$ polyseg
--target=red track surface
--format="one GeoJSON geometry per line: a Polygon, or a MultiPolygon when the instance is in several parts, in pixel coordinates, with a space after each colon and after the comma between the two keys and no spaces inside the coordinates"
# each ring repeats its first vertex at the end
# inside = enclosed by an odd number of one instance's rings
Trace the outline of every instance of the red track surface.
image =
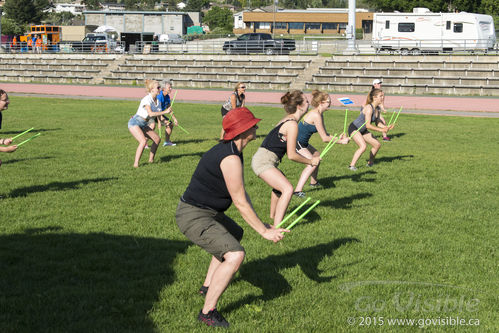
{"type": "MultiPolygon", "coordinates": [[[[416,96],[391,96],[386,97],[386,108],[398,108],[403,105],[404,110],[430,110],[476,112],[499,112],[499,98],[475,97],[438,97],[416,96]]],[[[42,95],[73,96],[96,97],[123,99],[141,99],[145,94],[145,88],[97,86],[65,85],[31,84],[1,83],[0,88],[10,93],[37,94],[42,95]]],[[[175,100],[187,102],[192,101],[215,102],[221,102],[226,100],[231,91],[224,91],[179,89],[175,100]]],[[[279,104],[283,92],[258,92],[250,91],[246,93],[248,104],[279,104]]],[[[365,100],[365,95],[357,95],[346,93],[341,95],[331,94],[333,106],[341,106],[336,98],[349,97],[355,102],[354,106],[360,106],[365,100]]]]}

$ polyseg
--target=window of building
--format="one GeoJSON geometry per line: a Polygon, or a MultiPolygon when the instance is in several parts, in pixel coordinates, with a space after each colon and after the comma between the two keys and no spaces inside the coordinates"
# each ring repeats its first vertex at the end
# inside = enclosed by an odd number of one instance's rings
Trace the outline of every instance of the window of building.
{"type": "Polygon", "coordinates": [[[274,24],[275,29],[287,29],[287,23],[285,22],[275,22],[275,26],[274,24]]]}
{"type": "Polygon", "coordinates": [[[336,30],[338,26],[338,23],[331,23],[327,22],[329,23],[322,23],[322,27],[325,31],[326,29],[329,30],[336,30]]]}
{"type": "Polygon", "coordinates": [[[454,23],[454,27],[453,31],[456,33],[462,33],[463,31],[463,23],[454,23]]]}
{"type": "Polygon", "coordinates": [[[308,30],[320,30],[321,28],[321,24],[319,23],[314,23],[310,22],[305,24],[305,28],[308,30]]]}
{"type": "Polygon", "coordinates": [[[389,29],[390,27],[390,21],[388,20],[386,21],[385,22],[385,29],[389,29]]]}
{"type": "Polygon", "coordinates": [[[339,29],[341,30],[345,30],[347,27],[347,23],[339,23],[339,29]]]}
{"type": "Polygon", "coordinates": [[[415,30],[415,23],[399,23],[398,26],[398,32],[414,32],[415,30]]]}
{"type": "Polygon", "coordinates": [[[451,28],[451,21],[446,21],[446,30],[450,30],[451,28]]]}
{"type": "Polygon", "coordinates": [[[304,28],[304,23],[302,22],[290,22],[289,25],[289,29],[294,29],[303,30],[304,28]]]}
{"type": "Polygon", "coordinates": [[[271,25],[271,23],[269,22],[255,22],[255,29],[270,29],[271,25]]]}

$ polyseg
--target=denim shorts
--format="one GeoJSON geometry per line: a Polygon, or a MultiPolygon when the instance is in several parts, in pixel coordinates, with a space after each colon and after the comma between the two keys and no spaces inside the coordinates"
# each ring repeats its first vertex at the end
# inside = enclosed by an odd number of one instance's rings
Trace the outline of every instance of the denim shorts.
{"type": "Polygon", "coordinates": [[[128,128],[130,128],[134,126],[138,126],[142,129],[143,129],[148,126],[148,121],[141,117],[136,114],[129,120],[128,124],[128,128]]]}

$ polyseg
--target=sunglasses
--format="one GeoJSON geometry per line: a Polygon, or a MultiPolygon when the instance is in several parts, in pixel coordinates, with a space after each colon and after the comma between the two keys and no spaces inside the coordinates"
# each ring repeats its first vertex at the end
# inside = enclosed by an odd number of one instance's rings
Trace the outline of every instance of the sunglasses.
{"type": "Polygon", "coordinates": [[[246,89],[246,86],[240,86],[240,88],[246,89]]]}

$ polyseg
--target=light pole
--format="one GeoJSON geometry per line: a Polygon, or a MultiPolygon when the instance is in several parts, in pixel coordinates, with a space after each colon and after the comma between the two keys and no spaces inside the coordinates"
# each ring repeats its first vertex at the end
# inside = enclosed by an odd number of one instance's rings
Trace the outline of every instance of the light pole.
{"type": "Polygon", "coordinates": [[[347,35],[348,44],[346,49],[345,52],[350,53],[357,53],[355,38],[355,29],[356,21],[355,17],[356,5],[356,1],[354,0],[349,0],[348,15],[347,35]]]}
{"type": "Polygon", "coordinates": [[[0,7],[0,45],[1,43],[1,38],[2,34],[1,31],[2,15],[3,8],[0,7]]]}
{"type": "Polygon", "coordinates": [[[278,2],[278,0],[273,0],[274,4],[273,19],[272,34],[272,38],[275,39],[275,20],[276,10],[276,6],[278,2]]]}

